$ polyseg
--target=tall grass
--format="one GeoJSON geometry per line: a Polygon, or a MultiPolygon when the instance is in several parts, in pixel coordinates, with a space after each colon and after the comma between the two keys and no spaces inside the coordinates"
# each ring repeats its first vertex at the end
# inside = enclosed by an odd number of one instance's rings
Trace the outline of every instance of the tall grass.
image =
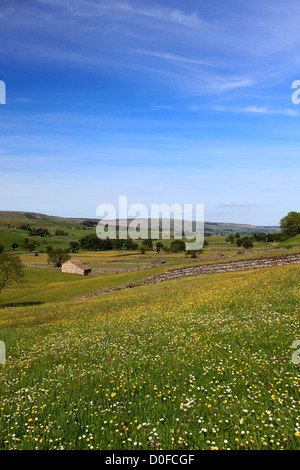
{"type": "Polygon", "coordinates": [[[107,294],[85,301],[70,303],[66,302],[0,311],[0,339],[6,342],[8,356],[5,365],[0,365],[0,449],[299,449],[300,424],[299,409],[299,367],[291,361],[293,340],[299,339],[300,271],[296,265],[246,272],[216,274],[184,279],[107,294]]]}

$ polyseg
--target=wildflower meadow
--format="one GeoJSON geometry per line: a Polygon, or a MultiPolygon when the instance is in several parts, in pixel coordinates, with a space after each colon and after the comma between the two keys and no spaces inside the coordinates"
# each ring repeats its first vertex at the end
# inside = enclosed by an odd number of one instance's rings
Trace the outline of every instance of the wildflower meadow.
{"type": "Polygon", "coordinates": [[[299,380],[299,366],[292,361],[292,343],[299,338],[300,300],[300,271],[298,265],[263,270],[205,275],[111,293],[78,302],[64,302],[2,310],[0,316],[1,340],[5,341],[8,359],[0,368],[0,449],[146,449],[150,450],[177,449],[300,449],[299,380]]]}

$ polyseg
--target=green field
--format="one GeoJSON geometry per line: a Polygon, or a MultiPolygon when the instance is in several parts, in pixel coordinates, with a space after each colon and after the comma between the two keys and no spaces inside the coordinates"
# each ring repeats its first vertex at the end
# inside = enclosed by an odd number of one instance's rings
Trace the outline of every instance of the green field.
{"type": "MultiPolygon", "coordinates": [[[[265,270],[207,275],[110,293],[83,301],[50,303],[2,310],[0,314],[1,339],[7,346],[7,362],[0,367],[0,383],[1,449],[295,449],[299,449],[300,424],[299,413],[299,368],[291,362],[293,341],[299,339],[300,271],[298,265],[265,270]]],[[[78,289],[77,283],[95,282],[92,278],[73,279],[70,275],[66,290],[78,289]]]]}
{"type": "Polygon", "coordinates": [[[295,236],[286,240],[286,241],[280,243],[280,246],[289,248],[296,247],[300,247],[300,234],[299,234],[295,236]]]}
{"type": "Polygon", "coordinates": [[[286,244],[256,244],[251,250],[241,250],[226,241],[226,236],[209,236],[209,244],[195,261],[181,253],[113,251],[105,252],[81,252],[71,255],[93,268],[93,275],[85,276],[63,273],[58,269],[49,269],[46,254],[22,253],[26,283],[5,288],[0,297],[0,340],[6,344],[6,362],[0,366],[0,449],[127,449],[167,450],[226,449],[300,449],[300,383],[299,366],[293,362],[293,342],[300,339],[300,265],[295,265],[249,271],[201,275],[106,293],[79,301],[73,299],[109,287],[133,284],[170,269],[198,264],[276,255],[274,248],[285,248],[280,253],[299,253],[298,238],[287,240],[286,244]],[[150,267],[155,258],[165,259],[166,263],[158,267],[150,267]],[[129,272],[118,273],[119,268],[129,272]]]}
{"type": "MultiPolygon", "coordinates": [[[[0,245],[3,245],[6,251],[12,251],[12,243],[16,243],[20,246],[15,249],[16,252],[24,252],[25,239],[36,242],[35,252],[40,252],[45,251],[49,244],[55,248],[69,248],[70,241],[77,241],[89,234],[95,233],[95,229],[82,225],[84,219],[68,218],[46,215],[46,214],[19,212],[0,211],[0,245]],[[37,228],[47,229],[51,236],[42,237],[38,236],[31,237],[28,231],[19,228],[25,224],[37,228]],[[64,236],[59,236],[55,235],[55,230],[62,230],[67,234],[64,236]]],[[[215,239],[214,243],[222,248],[227,234],[235,233],[239,231],[243,234],[248,234],[256,231],[260,231],[265,233],[269,231],[276,231],[277,227],[257,227],[246,225],[218,223],[211,224],[208,221],[205,226],[209,232],[214,235],[208,239],[215,239]]],[[[162,240],[165,246],[170,246],[170,239],[162,240]]],[[[228,244],[227,250],[235,249],[234,245],[228,244]]],[[[137,243],[141,245],[141,240],[137,243]]]]}
{"type": "MultiPolygon", "coordinates": [[[[84,276],[63,273],[58,269],[53,269],[47,262],[47,254],[41,254],[37,257],[31,253],[20,255],[22,262],[26,264],[24,268],[26,283],[11,285],[2,292],[0,298],[0,307],[6,307],[41,304],[49,302],[64,301],[92,293],[104,288],[131,284],[142,281],[150,277],[178,267],[184,267],[197,264],[216,263],[226,260],[235,260],[239,249],[228,250],[224,240],[220,251],[221,244],[219,239],[216,247],[213,239],[208,248],[204,250],[203,254],[198,256],[196,260],[188,258],[182,253],[176,255],[172,254],[158,253],[151,251],[143,255],[139,253],[126,252],[122,253],[116,251],[106,252],[83,252],[72,254],[72,259],[77,259],[91,267],[96,276],[84,276]],[[159,267],[152,267],[150,262],[158,258],[165,260],[166,264],[159,267]],[[223,256],[218,259],[210,258],[213,254],[217,255],[223,252],[223,256]],[[112,272],[113,270],[118,271],[124,269],[129,272],[112,272]],[[96,269],[100,270],[98,275],[96,269]]],[[[274,251],[262,251],[261,255],[253,250],[246,250],[238,256],[238,260],[266,256],[274,256],[274,251]]],[[[300,250],[286,250],[290,253],[300,250]]]]}
{"type": "Polygon", "coordinates": [[[25,239],[34,240],[37,244],[35,251],[45,251],[47,244],[51,245],[56,248],[68,248],[70,241],[75,241],[92,232],[91,229],[85,227],[77,220],[49,216],[41,214],[32,214],[30,219],[23,214],[25,213],[0,211],[0,244],[3,245],[6,251],[11,250],[12,243],[16,243],[20,246],[14,251],[21,252],[25,249],[21,247],[25,244],[25,239]],[[48,230],[52,237],[38,237],[40,236],[31,237],[26,230],[21,230],[20,228],[23,224],[27,224],[32,227],[49,229],[48,230]],[[55,230],[62,230],[69,235],[66,236],[55,236],[55,230]]]}
{"type": "Polygon", "coordinates": [[[19,285],[12,285],[3,292],[0,298],[0,307],[17,306],[25,304],[29,305],[68,300],[94,292],[104,288],[128,284],[141,281],[152,275],[165,271],[167,267],[161,267],[157,268],[152,268],[150,273],[147,271],[139,271],[130,273],[112,274],[103,274],[98,277],[61,273],[60,271],[32,268],[25,268],[26,283],[19,285]]]}

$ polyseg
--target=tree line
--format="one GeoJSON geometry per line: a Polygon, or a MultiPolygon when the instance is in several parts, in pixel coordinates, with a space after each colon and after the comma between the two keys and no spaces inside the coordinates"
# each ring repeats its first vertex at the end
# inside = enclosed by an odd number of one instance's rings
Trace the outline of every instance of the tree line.
{"type": "Polygon", "coordinates": [[[298,212],[292,211],[280,220],[280,231],[268,233],[254,233],[250,235],[245,235],[243,236],[238,232],[234,234],[231,234],[226,237],[226,241],[235,244],[239,247],[243,247],[247,249],[253,247],[253,242],[266,243],[278,242],[282,242],[290,238],[295,236],[300,233],[300,213],[298,212]]]}
{"type": "MultiPolygon", "coordinates": [[[[37,237],[50,237],[54,236],[49,232],[50,231],[46,228],[37,227],[33,227],[28,224],[24,224],[19,227],[19,229],[27,231],[30,236],[37,237]]],[[[55,236],[68,236],[68,233],[61,229],[56,229],[54,233],[55,236]]]]}

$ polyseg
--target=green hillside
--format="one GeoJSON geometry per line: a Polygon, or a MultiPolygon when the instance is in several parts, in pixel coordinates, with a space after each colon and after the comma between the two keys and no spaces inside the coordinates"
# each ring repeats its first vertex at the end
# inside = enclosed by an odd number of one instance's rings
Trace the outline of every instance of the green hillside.
{"type": "MultiPolygon", "coordinates": [[[[14,243],[20,245],[14,251],[24,251],[23,245],[28,241],[35,241],[36,246],[34,251],[44,252],[48,244],[56,248],[68,248],[70,241],[76,241],[90,233],[94,233],[95,228],[83,225],[82,222],[90,219],[70,218],[58,217],[39,213],[29,212],[0,211],[0,245],[3,245],[6,251],[11,250],[14,243]],[[25,225],[37,229],[39,228],[48,230],[50,236],[38,236],[32,237],[28,231],[23,229],[25,225]],[[55,234],[57,230],[64,232],[62,236],[55,234]]],[[[233,234],[237,232],[242,234],[259,233],[269,233],[278,230],[278,227],[256,226],[241,224],[217,223],[205,222],[205,232],[212,234],[233,234]]],[[[163,243],[168,244],[167,239],[163,243]]]]}
{"type": "Polygon", "coordinates": [[[290,248],[298,246],[300,246],[300,234],[297,235],[282,242],[281,242],[279,246],[281,247],[290,248]]]}
{"type": "MultiPolygon", "coordinates": [[[[1,341],[6,344],[6,363],[0,367],[0,449],[5,450],[135,450],[211,450],[299,450],[299,367],[292,362],[294,341],[299,338],[299,288],[300,275],[298,266],[285,266],[276,268],[236,273],[232,272],[192,277],[111,293],[81,301],[42,304],[0,310],[1,341]]],[[[79,279],[82,285],[93,279],[79,279]]]]}
{"type": "Polygon", "coordinates": [[[75,241],[81,238],[93,229],[86,227],[78,220],[52,216],[36,213],[0,211],[0,245],[3,245],[5,250],[11,250],[13,242],[20,246],[14,251],[25,251],[22,247],[25,243],[26,239],[30,241],[35,241],[37,245],[35,251],[44,251],[48,244],[58,248],[68,248],[70,241],[75,241]],[[25,225],[35,228],[40,228],[49,230],[50,236],[41,237],[37,236],[33,237],[29,235],[28,231],[20,228],[25,225]],[[65,235],[61,236],[54,235],[57,230],[63,231],[65,235]]]}

